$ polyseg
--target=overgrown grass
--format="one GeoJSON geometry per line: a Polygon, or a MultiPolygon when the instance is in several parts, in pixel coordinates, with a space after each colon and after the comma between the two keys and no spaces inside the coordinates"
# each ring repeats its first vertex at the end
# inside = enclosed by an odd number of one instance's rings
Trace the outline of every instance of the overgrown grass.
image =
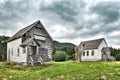
{"type": "Polygon", "coordinates": [[[40,66],[36,66],[32,67],[33,66],[26,67],[28,66],[23,66],[20,64],[14,64],[3,62],[5,63],[1,62],[0,65],[0,80],[100,80],[98,79],[102,76],[104,76],[108,79],[106,80],[120,80],[120,63],[118,62],[83,62],[79,63],[73,62],[57,62],[59,63],[54,62],[40,66]]]}

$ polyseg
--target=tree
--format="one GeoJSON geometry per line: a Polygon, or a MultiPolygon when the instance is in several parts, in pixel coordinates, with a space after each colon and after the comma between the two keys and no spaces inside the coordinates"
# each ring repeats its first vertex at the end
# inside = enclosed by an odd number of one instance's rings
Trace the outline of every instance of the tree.
{"type": "Polygon", "coordinates": [[[4,61],[7,60],[7,41],[9,37],[5,36],[0,36],[0,61],[4,61]]]}
{"type": "Polygon", "coordinates": [[[120,49],[112,48],[111,51],[111,55],[115,57],[117,61],[120,61],[120,49]]]}
{"type": "Polygon", "coordinates": [[[68,56],[69,54],[69,59],[74,59],[73,55],[75,52],[74,47],[76,46],[74,44],[70,43],[62,43],[55,41],[53,41],[53,54],[54,56],[55,52],[59,51],[63,51],[67,53],[68,56]]]}

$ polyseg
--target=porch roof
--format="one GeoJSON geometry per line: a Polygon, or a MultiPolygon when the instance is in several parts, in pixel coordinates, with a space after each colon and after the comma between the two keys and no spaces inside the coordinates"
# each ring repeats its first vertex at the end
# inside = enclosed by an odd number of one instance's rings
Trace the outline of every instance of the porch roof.
{"type": "Polygon", "coordinates": [[[31,40],[32,42],[32,38],[29,38],[25,40],[20,46],[23,46],[21,47],[27,46],[27,45],[31,40]]]}

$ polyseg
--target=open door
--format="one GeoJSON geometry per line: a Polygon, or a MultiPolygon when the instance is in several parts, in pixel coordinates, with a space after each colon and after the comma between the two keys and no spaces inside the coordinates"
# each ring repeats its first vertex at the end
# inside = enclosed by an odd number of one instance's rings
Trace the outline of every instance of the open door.
{"type": "Polygon", "coordinates": [[[36,55],[37,50],[37,46],[31,46],[31,51],[32,55],[36,55]]]}

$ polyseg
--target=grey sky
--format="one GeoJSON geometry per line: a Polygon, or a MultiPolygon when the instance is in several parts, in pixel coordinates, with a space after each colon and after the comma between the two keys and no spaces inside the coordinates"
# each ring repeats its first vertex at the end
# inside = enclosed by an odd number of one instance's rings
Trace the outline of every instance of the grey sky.
{"type": "Polygon", "coordinates": [[[109,46],[120,48],[120,23],[120,1],[116,0],[36,0],[0,0],[0,35],[6,35],[11,36],[15,33],[20,29],[34,22],[39,19],[42,22],[44,26],[48,31],[54,40],[57,40],[63,42],[69,42],[73,43],[78,44],[82,41],[85,40],[100,38],[104,37],[108,43],[109,46]]]}

